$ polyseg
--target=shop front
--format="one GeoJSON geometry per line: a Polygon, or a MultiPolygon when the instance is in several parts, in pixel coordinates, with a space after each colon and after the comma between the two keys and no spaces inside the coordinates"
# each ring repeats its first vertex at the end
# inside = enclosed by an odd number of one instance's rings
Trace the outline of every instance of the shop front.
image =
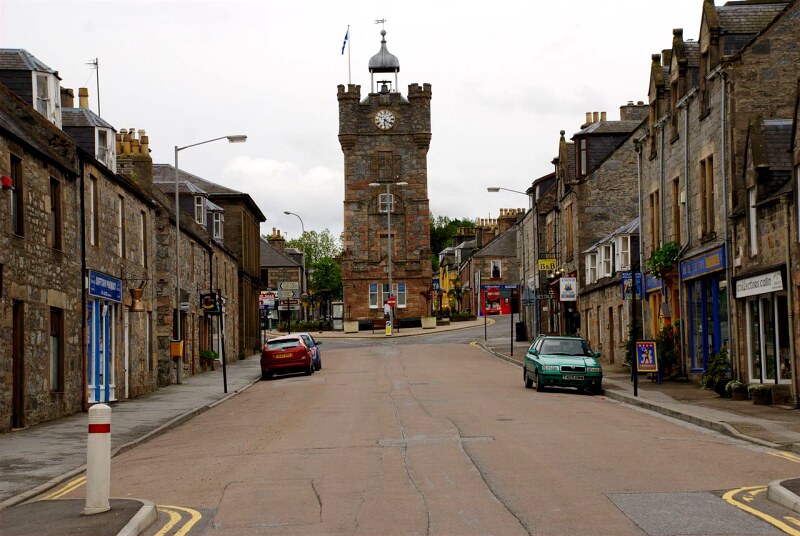
{"type": "Polygon", "coordinates": [[[116,327],[114,321],[117,317],[119,305],[122,301],[122,280],[93,270],[88,270],[89,292],[87,323],[88,332],[87,351],[87,390],[89,403],[103,403],[116,400],[115,368],[116,342],[116,327]]]}
{"type": "Polygon", "coordinates": [[[709,357],[717,353],[723,348],[729,348],[728,301],[727,281],[725,277],[726,257],[724,245],[685,260],[680,263],[680,273],[685,294],[688,346],[687,354],[691,373],[705,373],[709,357]]]}
{"type": "Polygon", "coordinates": [[[788,302],[784,281],[785,267],[777,270],[736,280],[736,299],[739,306],[744,308],[744,314],[746,329],[746,346],[745,353],[747,361],[748,382],[753,383],[790,383],[792,376],[789,340],[790,336],[788,302]]]}

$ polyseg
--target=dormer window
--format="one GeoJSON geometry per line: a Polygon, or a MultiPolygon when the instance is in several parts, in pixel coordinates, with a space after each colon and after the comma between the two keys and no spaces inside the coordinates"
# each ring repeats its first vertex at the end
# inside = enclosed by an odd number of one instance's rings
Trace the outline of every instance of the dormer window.
{"type": "Polygon", "coordinates": [[[206,221],[205,213],[206,211],[206,199],[202,196],[194,196],[195,215],[195,219],[197,223],[201,225],[205,225],[206,221]]]}
{"type": "Polygon", "coordinates": [[[213,234],[213,238],[217,240],[222,240],[223,238],[224,215],[220,212],[215,212],[213,215],[213,228],[212,232],[213,234]]]}
{"type": "Polygon", "coordinates": [[[586,280],[587,284],[590,284],[596,282],[598,278],[597,275],[597,252],[593,252],[586,255],[585,259],[586,267],[586,280]]]}
{"type": "Polygon", "coordinates": [[[113,133],[109,129],[97,128],[96,131],[96,158],[112,171],[115,171],[115,146],[113,133]]]}
{"type": "Polygon", "coordinates": [[[37,72],[33,72],[33,92],[34,100],[33,105],[37,112],[44,116],[47,120],[56,125],[59,129],[62,128],[60,108],[60,90],[56,79],[52,74],[37,72]]]}
{"type": "Polygon", "coordinates": [[[627,271],[631,270],[631,235],[621,235],[616,238],[616,271],[627,271]]]}

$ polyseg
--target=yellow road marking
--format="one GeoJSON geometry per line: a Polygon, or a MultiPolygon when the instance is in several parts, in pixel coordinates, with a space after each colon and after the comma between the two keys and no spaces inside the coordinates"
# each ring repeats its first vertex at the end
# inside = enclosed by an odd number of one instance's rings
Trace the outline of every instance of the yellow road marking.
{"type": "Polygon", "coordinates": [[[784,516],[784,518],[797,525],[800,526],[800,520],[790,516],[784,516]]]}
{"type": "Polygon", "coordinates": [[[157,509],[165,512],[169,515],[170,519],[159,532],[156,533],[156,536],[164,536],[169,533],[170,530],[181,521],[182,516],[178,513],[168,509],[167,507],[157,506],[157,509]]]}
{"type": "Polygon", "coordinates": [[[723,500],[755,516],[789,534],[795,536],[800,536],[800,532],[779,520],[770,516],[751,507],[741,503],[734,498],[737,493],[749,491],[752,492],[756,490],[760,493],[766,490],[766,486],[752,486],[735,489],[728,492],[723,495],[723,500]]]}
{"type": "MultiPolygon", "coordinates": [[[[185,523],[181,529],[174,534],[174,536],[185,536],[189,531],[203,516],[197,511],[193,509],[178,506],[166,505],[158,505],[157,508],[170,509],[178,510],[187,513],[191,516],[190,520],[185,523]]],[[[157,536],[163,536],[161,531],[157,536]]]]}
{"type": "Polygon", "coordinates": [[[768,454],[778,457],[797,463],[800,463],[800,456],[790,452],[776,451],[772,451],[768,454]]]}
{"type": "Polygon", "coordinates": [[[61,488],[46,496],[45,500],[57,499],[62,497],[74,490],[85,484],[86,480],[86,476],[82,476],[66,484],[61,488]]]}

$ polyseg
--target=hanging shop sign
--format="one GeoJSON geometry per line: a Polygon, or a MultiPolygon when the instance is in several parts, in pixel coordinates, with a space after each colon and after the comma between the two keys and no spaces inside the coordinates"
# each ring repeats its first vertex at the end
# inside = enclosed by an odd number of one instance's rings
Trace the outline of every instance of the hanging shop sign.
{"type": "Polygon", "coordinates": [[[538,259],[537,266],[539,271],[547,271],[551,272],[555,271],[557,266],[556,259],[538,259]]]}
{"type": "Polygon", "coordinates": [[[561,277],[559,281],[560,285],[560,301],[577,301],[577,278],[573,277],[561,277]]]}
{"type": "Polygon", "coordinates": [[[107,299],[118,303],[122,303],[122,280],[93,270],[89,270],[89,296],[107,299]]]}

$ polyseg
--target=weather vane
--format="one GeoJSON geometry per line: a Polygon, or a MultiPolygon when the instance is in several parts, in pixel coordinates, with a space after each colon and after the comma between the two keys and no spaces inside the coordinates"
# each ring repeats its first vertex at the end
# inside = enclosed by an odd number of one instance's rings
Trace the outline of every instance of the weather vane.
{"type": "Polygon", "coordinates": [[[386,19],[377,19],[376,21],[375,19],[375,24],[382,24],[382,29],[385,29],[384,25],[386,21],[386,19]]]}

